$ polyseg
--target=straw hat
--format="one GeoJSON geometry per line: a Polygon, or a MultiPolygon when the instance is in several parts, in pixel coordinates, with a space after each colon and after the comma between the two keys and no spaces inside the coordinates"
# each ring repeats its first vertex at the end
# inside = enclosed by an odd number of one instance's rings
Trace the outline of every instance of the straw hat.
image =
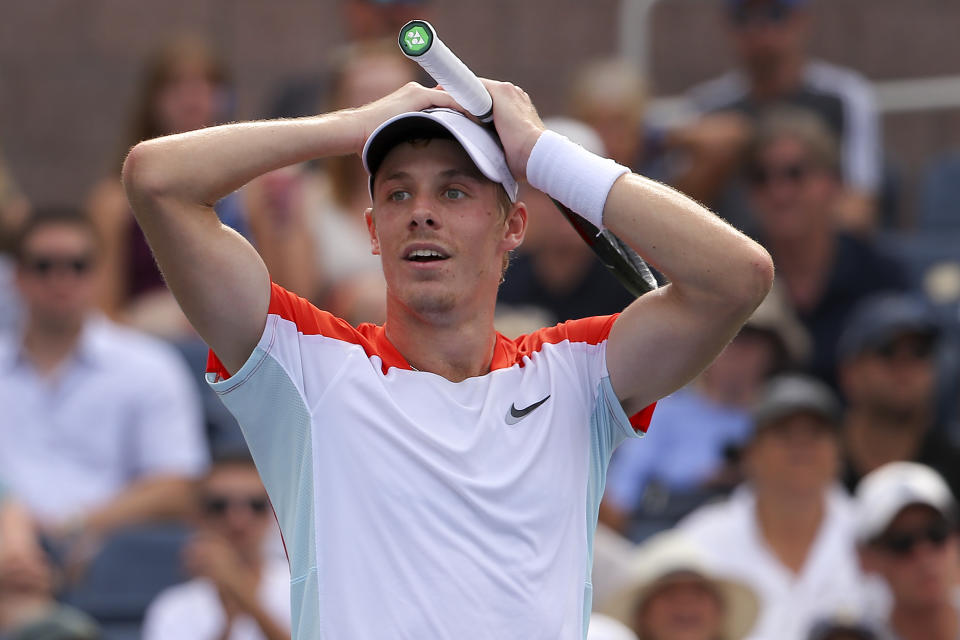
{"type": "Polygon", "coordinates": [[[612,597],[601,612],[611,616],[632,627],[636,610],[670,577],[679,574],[700,576],[715,589],[723,604],[722,640],[742,640],[754,626],[759,610],[759,602],[753,591],[745,585],[731,580],[714,577],[701,553],[694,545],[680,534],[669,531],[652,538],[637,551],[630,563],[632,578],[623,588],[612,597]]]}

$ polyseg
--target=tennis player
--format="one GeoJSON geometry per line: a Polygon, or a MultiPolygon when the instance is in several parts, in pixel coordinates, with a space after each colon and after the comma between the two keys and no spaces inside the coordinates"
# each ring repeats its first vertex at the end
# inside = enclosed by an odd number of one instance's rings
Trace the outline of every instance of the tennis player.
{"type": "Polygon", "coordinates": [[[365,107],[302,119],[233,124],[147,141],[133,148],[123,168],[127,192],[169,286],[194,326],[212,349],[208,378],[241,425],[276,511],[291,563],[294,639],[583,639],[590,611],[592,541],[608,458],[617,443],[646,429],[654,401],[688,382],[720,351],[763,298],[773,280],[771,259],[762,248],[683,195],[586,151],[544,128],[527,94],[509,83],[484,81],[494,100],[494,121],[499,139],[463,115],[447,92],[411,84],[365,107]],[[369,170],[373,207],[365,212],[373,252],[380,255],[388,287],[386,323],[354,327],[273,284],[255,249],[217,220],[211,204],[255,177],[293,162],[359,152],[369,170]],[[672,282],[640,298],[618,315],[573,321],[510,341],[492,328],[496,294],[509,253],[522,242],[528,215],[515,193],[523,178],[624,239],[672,282]]]}

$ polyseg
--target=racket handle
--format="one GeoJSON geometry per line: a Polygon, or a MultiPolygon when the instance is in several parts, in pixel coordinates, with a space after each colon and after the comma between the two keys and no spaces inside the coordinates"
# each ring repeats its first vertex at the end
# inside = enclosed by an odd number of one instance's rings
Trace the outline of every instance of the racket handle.
{"type": "Polygon", "coordinates": [[[439,39],[434,28],[427,21],[415,20],[406,24],[400,31],[399,40],[400,48],[407,57],[415,61],[465,109],[483,122],[491,122],[493,102],[489,93],[476,75],[439,39]]]}

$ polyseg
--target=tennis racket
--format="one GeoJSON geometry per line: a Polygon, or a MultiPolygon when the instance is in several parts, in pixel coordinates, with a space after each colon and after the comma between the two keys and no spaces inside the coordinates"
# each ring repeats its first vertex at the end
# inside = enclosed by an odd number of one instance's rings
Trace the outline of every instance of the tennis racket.
{"type": "MultiPolygon", "coordinates": [[[[426,21],[415,20],[406,24],[401,30],[399,36],[399,45],[405,55],[416,62],[466,110],[482,122],[491,123],[493,119],[493,99],[480,80],[437,36],[435,28],[426,21]]],[[[648,266],[638,254],[610,231],[605,229],[601,232],[596,226],[554,199],[554,203],[585,242],[626,289],[634,295],[639,296],[657,288],[658,284],[648,266]]]]}

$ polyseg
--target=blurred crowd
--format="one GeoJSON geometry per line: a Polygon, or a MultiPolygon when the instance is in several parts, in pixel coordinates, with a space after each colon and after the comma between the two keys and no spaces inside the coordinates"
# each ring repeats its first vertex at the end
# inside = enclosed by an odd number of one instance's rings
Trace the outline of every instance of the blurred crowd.
{"type": "MultiPolygon", "coordinates": [[[[956,495],[960,495],[960,430],[958,422],[960,273],[940,270],[933,257],[960,259],[960,168],[955,156],[931,165],[909,231],[903,231],[899,184],[884,151],[880,116],[869,83],[855,71],[809,57],[808,42],[815,25],[805,0],[712,0],[721,6],[737,68],[686,92],[694,118],[664,128],[648,119],[648,82],[629,61],[614,57],[589,61],[568,78],[566,107],[546,124],[593,151],[697,198],[769,249],[778,271],[773,291],[720,356],[691,384],[659,402],[647,435],[624,444],[612,458],[595,541],[593,640],[952,640],[960,636],[956,495]]],[[[194,35],[173,38],[144,63],[139,90],[111,168],[83,202],[35,208],[17,187],[15,156],[0,164],[0,638],[13,640],[289,638],[289,573],[270,505],[237,426],[202,380],[207,352],[167,290],[127,202],[118,174],[126,150],[139,141],[231,121],[231,71],[209,42],[194,35]]],[[[370,205],[366,175],[357,156],[292,166],[263,176],[215,204],[221,220],[256,246],[276,282],[354,324],[384,321],[386,287],[361,214],[370,205]]],[[[513,257],[499,296],[498,329],[510,337],[568,319],[619,312],[632,300],[542,194],[525,185],[520,196],[530,209],[528,238],[513,257]]],[[[278,86],[264,117],[294,117],[360,106],[424,76],[396,49],[395,36],[409,18],[430,18],[434,6],[427,0],[342,0],[347,43],[311,76],[278,86]]]]}

